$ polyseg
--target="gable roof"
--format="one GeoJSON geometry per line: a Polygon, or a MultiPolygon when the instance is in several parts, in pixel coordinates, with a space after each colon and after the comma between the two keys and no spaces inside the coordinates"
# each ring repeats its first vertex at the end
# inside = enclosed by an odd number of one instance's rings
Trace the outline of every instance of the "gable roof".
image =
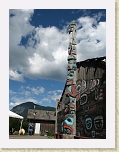
{"type": "Polygon", "coordinates": [[[56,112],[54,111],[38,110],[33,111],[35,110],[34,109],[30,109],[28,110],[27,119],[31,119],[44,120],[55,120],[56,118],[56,112]]]}

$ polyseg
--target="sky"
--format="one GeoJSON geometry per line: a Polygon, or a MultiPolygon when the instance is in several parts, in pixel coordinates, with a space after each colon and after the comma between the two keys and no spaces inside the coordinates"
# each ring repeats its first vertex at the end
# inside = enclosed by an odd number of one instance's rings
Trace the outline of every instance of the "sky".
{"type": "Polygon", "coordinates": [[[10,9],[9,12],[9,109],[11,109],[15,106],[25,102],[33,102],[39,105],[56,107],[56,99],[60,99],[62,93],[65,85],[67,73],[67,63],[69,40],[68,26],[73,19],[76,23],[77,32],[76,30],[77,50],[77,62],[79,62],[91,58],[106,56],[106,9],[43,9],[34,9],[36,10],[28,9],[10,9]]]}

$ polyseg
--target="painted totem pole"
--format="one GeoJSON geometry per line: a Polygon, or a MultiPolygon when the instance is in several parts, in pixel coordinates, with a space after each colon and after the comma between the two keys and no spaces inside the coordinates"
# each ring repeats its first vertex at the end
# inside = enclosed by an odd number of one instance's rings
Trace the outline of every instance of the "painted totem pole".
{"type": "Polygon", "coordinates": [[[62,122],[62,132],[63,134],[74,135],[76,134],[76,68],[77,70],[76,61],[77,63],[76,58],[76,25],[74,21],[69,25],[69,39],[68,56],[68,71],[66,83],[66,88],[65,92],[66,98],[64,102],[64,120],[62,122]]]}

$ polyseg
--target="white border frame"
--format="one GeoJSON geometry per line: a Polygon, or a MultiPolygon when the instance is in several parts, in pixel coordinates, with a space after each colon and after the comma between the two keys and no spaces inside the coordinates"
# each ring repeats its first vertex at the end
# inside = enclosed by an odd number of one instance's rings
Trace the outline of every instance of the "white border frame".
{"type": "Polygon", "coordinates": [[[57,0],[55,4],[54,0],[40,0],[41,1],[33,0],[1,0],[0,3],[1,7],[0,12],[1,19],[0,28],[2,35],[0,34],[1,47],[0,52],[0,67],[1,71],[0,78],[0,97],[1,101],[0,110],[0,147],[3,148],[115,148],[115,1],[113,0],[107,0],[109,1],[103,0],[69,0],[64,3],[64,1],[62,0],[57,0]],[[51,8],[60,9],[106,9],[106,68],[106,89],[106,139],[93,139],[95,140],[87,139],[75,139],[77,140],[71,139],[70,140],[64,139],[59,140],[55,139],[42,139],[9,139],[9,128],[8,130],[9,124],[9,9],[41,9],[39,8],[44,9],[43,8],[47,9],[51,8]]]}

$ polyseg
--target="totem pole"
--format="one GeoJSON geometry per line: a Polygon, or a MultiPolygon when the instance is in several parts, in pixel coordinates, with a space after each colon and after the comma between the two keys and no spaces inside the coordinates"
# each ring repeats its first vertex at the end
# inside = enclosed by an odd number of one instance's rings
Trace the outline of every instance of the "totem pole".
{"type": "Polygon", "coordinates": [[[69,25],[69,39],[68,56],[68,71],[66,83],[66,88],[65,92],[66,98],[64,102],[64,121],[62,121],[62,132],[63,134],[74,135],[76,134],[76,68],[77,70],[76,61],[77,63],[76,58],[76,25],[74,21],[69,25]]]}

